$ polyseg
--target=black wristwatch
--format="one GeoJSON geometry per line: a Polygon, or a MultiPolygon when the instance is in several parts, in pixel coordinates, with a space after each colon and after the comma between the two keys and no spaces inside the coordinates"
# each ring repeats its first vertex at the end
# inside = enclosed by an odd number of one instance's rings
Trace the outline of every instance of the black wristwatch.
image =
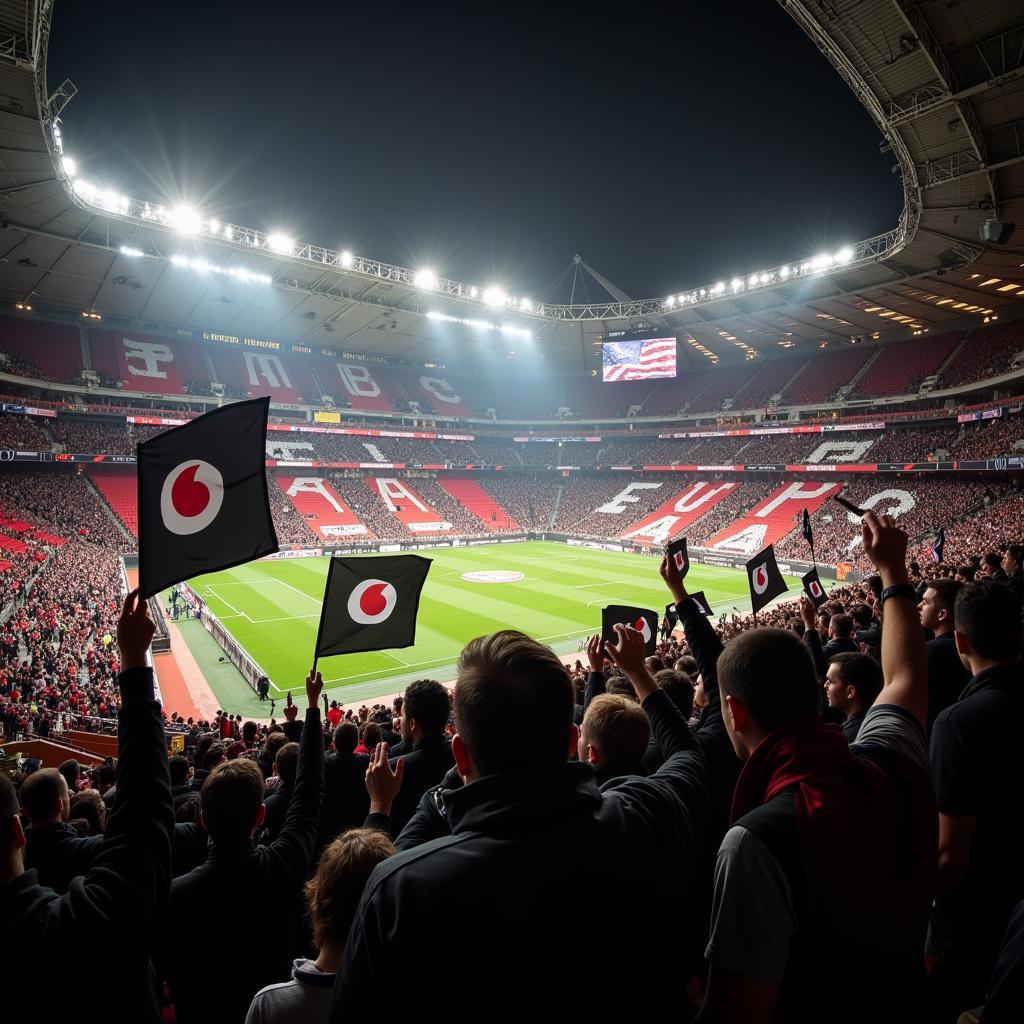
{"type": "Polygon", "coordinates": [[[883,604],[890,598],[895,597],[902,597],[910,599],[917,603],[917,593],[915,587],[908,583],[899,583],[886,588],[882,592],[880,596],[880,603],[883,604]]]}

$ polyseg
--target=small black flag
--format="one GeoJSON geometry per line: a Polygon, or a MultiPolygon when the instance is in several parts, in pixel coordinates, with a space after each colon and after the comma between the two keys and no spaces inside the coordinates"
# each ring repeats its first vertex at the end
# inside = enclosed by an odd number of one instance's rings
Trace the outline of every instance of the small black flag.
{"type": "Polygon", "coordinates": [[[618,644],[618,637],[614,629],[616,623],[629,626],[641,632],[645,641],[645,654],[650,655],[655,653],[657,642],[658,617],[654,611],[632,606],[611,605],[602,610],[602,639],[607,642],[618,644]]]}
{"type": "Polygon", "coordinates": [[[669,559],[673,561],[681,576],[685,577],[688,571],[690,564],[688,554],[686,537],[672,541],[669,545],[666,552],[669,559]]]}
{"type": "Polygon", "coordinates": [[[675,602],[666,606],[665,613],[665,618],[669,625],[670,630],[675,627],[679,620],[679,614],[675,602]]]}
{"type": "Polygon", "coordinates": [[[138,499],[140,591],[145,599],[176,583],[201,574],[229,568],[279,550],[271,515],[265,470],[268,397],[227,405],[138,445],[138,499]]]}
{"type": "Polygon", "coordinates": [[[802,533],[805,540],[809,545],[813,559],[814,547],[814,540],[808,510],[804,507],[802,519],[802,533]]]}
{"type": "Polygon", "coordinates": [[[937,564],[943,562],[943,555],[945,540],[945,534],[944,527],[940,527],[931,546],[931,555],[933,559],[937,564]]]}
{"type": "Polygon", "coordinates": [[[816,608],[820,607],[827,599],[824,589],[822,585],[816,568],[813,568],[801,577],[803,588],[808,597],[816,608]]]}
{"type": "Polygon", "coordinates": [[[330,561],[315,651],[316,658],[340,654],[409,647],[414,643],[416,620],[421,591],[432,561],[417,555],[396,555],[381,557],[332,557],[330,561]]]}
{"type": "Polygon", "coordinates": [[[712,616],[714,613],[706,599],[703,591],[688,595],[704,616],[712,616]]]}
{"type": "Polygon", "coordinates": [[[774,553],[773,545],[770,545],[746,563],[746,567],[752,604],[752,610],[755,614],[768,604],[776,597],[787,592],[788,589],[778,568],[774,553]]]}

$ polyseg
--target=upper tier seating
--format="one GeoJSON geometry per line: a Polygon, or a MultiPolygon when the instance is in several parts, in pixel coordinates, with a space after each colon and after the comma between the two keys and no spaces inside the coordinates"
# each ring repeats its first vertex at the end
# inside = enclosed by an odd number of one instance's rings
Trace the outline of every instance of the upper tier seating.
{"type": "Polygon", "coordinates": [[[951,388],[977,380],[983,380],[1001,374],[1009,368],[1012,357],[1024,349],[1024,318],[1008,323],[999,323],[986,327],[980,327],[972,331],[964,344],[941,375],[939,386],[943,388],[951,388]]]}
{"type": "Polygon", "coordinates": [[[74,326],[8,317],[0,317],[0,351],[8,355],[8,361],[0,367],[14,374],[58,382],[70,383],[80,381],[83,363],[79,330],[74,326]]]}
{"type": "Polygon", "coordinates": [[[872,354],[874,350],[866,346],[854,346],[831,353],[826,353],[816,356],[787,390],[786,405],[803,405],[830,399],[841,387],[848,384],[872,354]]]}
{"type": "Polygon", "coordinates": [[[885,347],[857,383],[856,394],[868,397],[879,397],[915,393],[922,379],[936,372],[963,337],[962,332],[951,332],[937,336],[924,335],[907,341],[894,343],[885,347]]]}

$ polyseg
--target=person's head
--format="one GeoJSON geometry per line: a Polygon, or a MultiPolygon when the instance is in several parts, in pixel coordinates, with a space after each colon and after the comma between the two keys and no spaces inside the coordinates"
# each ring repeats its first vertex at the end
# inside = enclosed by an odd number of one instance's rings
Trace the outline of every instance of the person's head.
{"type": "Polygon", "coordinates": [[[439,736],[443,733],[451,712],[451,697],[447,688],[435,680],[424,679],[415,681],[408,686],[405,692],[400,716],[402,740],[408,743],[414,745],[429,737],[439,736]]]}
{"type": "Polygon", "coordinates": [[[1016,660],[1020,654],[1022,630],[1021,623],[1021,606],[1014,592],[1004,584],[992,581],[980,581],[964,585],[957,595],[954,610],[955,629],[954,634],[957,649],[963,663],[975,674],[987,667],[1016,660]]]}
{"type": "Polygon", "coordinates": [[[299,752],[299,744],[295,742],[288,742],[279,748],[276,754],[274,762],[274,772],[280,779],[282,784],[289,787],[293,786],[297,771],[299,752]]]}
{"type": "Polygon", "coordinates": [[[262,774],[254,761],[241,758],[231,761],[224,761],[212,770],[203,784],[200,795],[202,823],[210,837],[216,843],[233,844],[249,839],[264,820],[266,809],[263,803],[265,788],[262,774]]]}
{"type": "Polygon", "coordinates": [[[839,640],[846,640],[852,638],[853,628],[853,620],[851,616],[844,613],[832,615],[829,625],[829,634],[831,638],[839,640]]]}
{"type": "Polygon", "coordinates": [[[689,719],[693,713],[694,695],[694,685],[691,679],[687,674],[671,669],[664,669],[654,675],[655,681],[660,689],[664,690],[677,708],[684,719],[689,719]]]}
{"type": "Polygon", "coordinates": [[[692,679],[696,678],[699,671],[696,659],[690,655],[683,655],[675,660],[673,667],[677,672],[681,672],[687,675],[692,679]]]}
{"type": "Polygon", "coordinates": [[[116,784],[116,768],[111,762],[107,761],[94,769],[92,778],[94,784],[101,794],[105,792],[116,784]]]}
{"type": "Polygon", "coordinates": [[[95,836],[102,834],[106,823],[106,805],[98,791],[91,789],[86,789],[72,795],[70,802],[69,818],[84,819],[88,825],[88,835],[95,836]]]}
{"type": "Polygon", "coordinates": [[[997,552],[987,552],[983,559],[983,564],[986,571],[991,575],[1001,568],[1001,558],[997,552]]]}
{"type": "Polygon", "coordinates": [[[857,602],[850,607],[849,614],[853,621],[855,627],[858,631],[869,629],[872,624],[872,612],[870,607],[862,602],[857,602]]]}
{"type": "Polygon", "coordinates": [[[208,750],[216,740],[215,736],[207,734],[200,737],[196,743],[193,755],[193,762],[196,767],[201,768],[208,750]]]}
{"type": "Polygon", "coordinates": [[[876,598],[880,597],[883,590],[882,579],[879,574],[872,574],[866,577],[865,582],[869,590],[876,598]]]}
{"type": "Polygon", "coordinates": [[[65,777],[57,769],[43,768],[33,773],[26,779],[21,788],[21,798],[23,809],[31,824],[36,828],[68,820],[70,807],[70,795],[65,777]]]}
{"type": "Polygon", "coordinates": [[[577,745],[578,734],[574,722],[574,693],[568,670],[551,650],[516,630],[504,630],[469,641],[459,658],[454,696],[454,717],[457,731],[451,745],[459,773],[468,781],[483,776],[545,764],[564,762],[577,745]]]}
{"type": "Polygon", "coordinates": [[[654,656],[648,656],[645,661],[648,671],[653,675],[664,669],[665,666],[663,661],[660,657],[654,656]]]}
{"type": "Polygon", "coordinates": [[[775,730],[794,726],[819,715],[820,692],[813,665],[806,647],[791,631],[771,628],[762,628],[739,634],[726,645],[718,661],[719,684],[725,706],[723,718],[737,755],[744,761],[764,737],[775,730]]]}
{"type": "Polygon", "coordinates": [[[186,757],[179,755],[175,755],[170,758],[168,763],[170,775],[170,780],[172,787],[185,785],[188,781],[189,773],[189,764],[186,757]]]}
{"type": "Polygon", "coordinates": [[[703,677],[699,675],[695,678],[694,689],[694,704],[696,708],[703,708],[707,706],[708,701],[703,682],[703,677]]]}
{"type": "Polygon", "coordinates": [[[272,765],[280,748],[288,742],[286,735],[281,731],[275,731],[268,734],[264,747],[265,755],[269,763],[272,765]]]}
{"type": "Polygon", "coordinates": [[[242,725],[241,734],[242,739],[248,747],[255,743],[258,730],[257,722],[249,720],[242,725]]]}
{"type": "Polygon", "coordinates": [[[815,628],[821,638],[826,638],[829,634],[829,628],[832,615],[826,608],[822,608],[816,613],[815,622],[815,628]]]}
{"type": "Polygon", "coordinates": [[[637,703],[620,696],[601,694],[592,700],[584,716],[578,739],[578,755],[580,760],[612,773],[633,772],[642,761],[650,738],[650,725],[646,714],[637,703]]]}
{"type": "Polygon", "coordinates": [[[382,739],[382,733],[379,725],[374,722],[368,722],[363,725],[361,733],[362,740],[362,744],[368,751],[372,752],[382,739]]]}
{"type": "Polygon", "coordinates": [[[883,679],[880,666],[874,658],[866,654],[850,652],[845,652],[832,657],[826,674],[825,691],[829,705],[843,713],[846,718],[859,711],[868,709],[882,689],[883,679]]]}
{"type": "Polygon", "coordinates": [[[394,854],[395,848],[388,835],[375,829],[357,828],[343,833],[324,849],[313,877],[306,882],[305,893],[308,900],[314,944],[318,950],[331,949],[340,953],[346,941],[367,881],[376,866],[394,854]]]}
{"type": "Polygon", "coordinates": [[[65,778],[70,793],[76,792],[78,788],[78,784],[80,776],[80,766],[76,759],[67,759],[59,765],[58,770],[65,778]]]}
{"type": "Polygon", "coordinates": [[[228,744],[220,741],[211,744],[204,755],[201,765],[202,770],[209,771],[227,759],[227,754],[228,744]]]}
{"type": "Polygon", "coordinates": [[[1017,544],[1012,544],[1007,546],[1006,550],[1003,557],[1003,568],[1008,575],[1013,575],[1021,570],[1024,559],[1024,546],[1017,544]]]}
{"type": "Polygon", "coordinates": [[[963,584],[954,580],[943,579],[930,582],[923,595],[918,607],[922,626],[933,631],[938,636],[952,633],[955,627],[955,604],[957,596],[963,584]]]}
{"type": "Polygon", "coordinates": [[[359,736],[359,729],[353,722],[342,722],[334,729],[332,744],[335,751],[340,754],[352,754],[358,744],[359,736]]]}

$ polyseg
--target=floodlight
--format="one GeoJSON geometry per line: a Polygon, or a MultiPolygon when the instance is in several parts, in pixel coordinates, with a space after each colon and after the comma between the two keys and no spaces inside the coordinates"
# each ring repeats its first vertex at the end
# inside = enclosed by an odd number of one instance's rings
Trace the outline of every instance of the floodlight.
{"type": "Polygon", "coordinates": [[[743,281],[739,278],[734,278],[731,282],[732,291],[737,292],[741,290],[743,286],[743,281]]]}
{"type": "Polygon", "coordinates": [[[68,156],[63,156],[62,161],[62,168],[65,174],[70,178],[74,178],[77,172],[77,166],[75,160],[68,156]]]}
{"type": "Polygon", "coordinates": [[[198,234],[202,228],[202,221],[197,209],[184,203],[171,209],[169,216],[169,224],[176,233],[188,236],[198,234]]]}
{"type": "Polygon", "coordinates": [[[217,219],[210,219],[208,226],[208,230],[211,235],[219,235],[221,226],[220,223],[217,219]]]}
{"type": "Polygon", "coordinates": [[[276,254],[289,256],[293,254],[295,245],[294,241],[291,237],[279,232],[275,232],[268,235],[266,239],[266,247],[276,254]]]}
{"type": "Polygon", "coordinates": [[[503,289],[495,285],[486,288],[483,294],[483,300],[486,304],[495,307],[503,306],[507,301],[507,296],[503,289]]]}
{"type": "Polygon", "coordinates": [[[848,246],[844,246],[835,254],[835,261],[844,264],[850,262],[854,256],[854,250],[848,246]]]}
{"type": "Polygon", "coordinates": [[[789,277],[790,272],[790,268],[787,266],[783,266],[779,272],[780,276],[784,279],[789,277]]]}
{"type": "Polygon", "coordinates": [[[810,262],[812,269],[819,270],[829,266],[832,262],[832,255],[825,253],[816,255],[810,262]]]}
{"type": "Polygon", "coordinates": [[[231,225],[226,225],[224,229],[224,235],[225,239],[231,241],[233,238],[233,229],[231,225]]]}
{"type": "Polygon", "coordinates": [[[415,273],[413,279],[414,286],[423,290],[435,290],[438,286],[438,279],[434,271],[428,268],[422,268],[415,273]]]}
{"type": "Polygon", "coordinates": [[[523,297],[519,303],[519,307],[521,311],[529,311],[532,307],[531,299],[523,297]]]}
{"type": "Polygon", "coordinates": [[[122,245],[119,250],[121,254],[131,257],[140,257],[144,256],[144,252],[142,250],[124,245],[122,245]]]}
{"type": "Polygon", "coordinates": [[[189,260],[186,256],[179,254],[174,254],[170,257],[170,261],[174,266],[181,267],[187,267],[189,264],[189,260]]]}
{"type": "Polygon", "coordinates": [[[760,276],[760,284],[766,284],[770,279],[770,275],[767,273],[762,273],[760,276]]]}
{"type": "Polygon", "coordinates": [[[349,268],[353,265],[354,257],[352,253],[346,250],[341,253],[340,258],[340,263],[343,268],[349,268]]]}
{"type": "Polygon", "coordinates": [[[720,294],[725,291],[726,286],[724,282],[719,282],[714,286],[713,293],[720,294]]]}
{"type": "Polygon", "coordinates": [[[754,274],[749,277],[749,286],[753,287],[757,286],[759,280],[758,275],[754,274]]]}
{"type": "Polygon", "coordinates": [[[675,305],[676,300],[675,297],[670,295],[666,300],[666,305],[670,308],[675,305]]]}
{"type": "Polygon", "coordinates": [[[478,290],[474,285],[470,289],[470,297],[475,300],[478,296],[478,290]]]}

